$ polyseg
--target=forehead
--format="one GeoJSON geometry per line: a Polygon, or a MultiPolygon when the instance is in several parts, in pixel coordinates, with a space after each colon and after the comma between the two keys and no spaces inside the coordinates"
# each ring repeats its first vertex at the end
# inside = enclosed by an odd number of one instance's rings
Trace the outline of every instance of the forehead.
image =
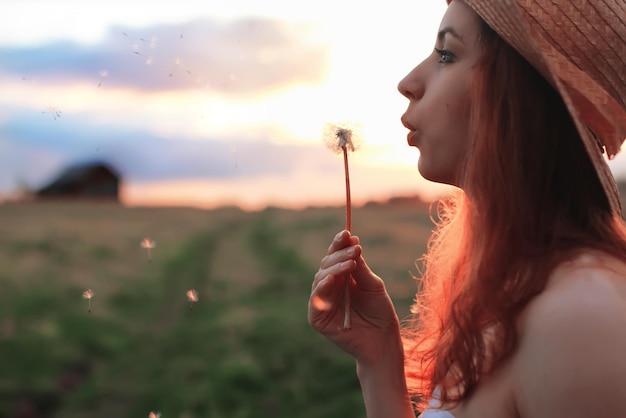
{"type": "Polygon", "coordinates": [[[440,25],[438,38],[450,37],[457,38],[466,44],[471,45],[476,43],[480,32],[480,17],[466,4],[460,0],[455,0],[450,2],[448,7],[443,17],[440,25]]]}

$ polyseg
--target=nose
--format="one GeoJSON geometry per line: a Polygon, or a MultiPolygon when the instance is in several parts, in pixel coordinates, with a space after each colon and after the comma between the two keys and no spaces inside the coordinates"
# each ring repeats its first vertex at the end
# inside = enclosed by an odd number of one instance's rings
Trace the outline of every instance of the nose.
{"type": "Polygon", "coordinates": [[[423,96],[424,92],[424,84],[421,80],[418,73],[419,66],[417,66],[399,82],[398,87],[399,92],[404,96],[410,100],[415,100],[419,99],[423,96]]]}

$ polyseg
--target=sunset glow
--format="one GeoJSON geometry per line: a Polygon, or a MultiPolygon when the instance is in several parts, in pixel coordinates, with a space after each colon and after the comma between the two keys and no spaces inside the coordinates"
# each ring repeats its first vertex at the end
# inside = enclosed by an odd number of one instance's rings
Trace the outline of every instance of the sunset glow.
{"type": "MultiPolygon", "coordinates": [[[[0,14],[0,198],[13,195],[22,188],[37,190],[69,165],[90,161],[106,161],[122,174],[122,202],[128,205],[166,205],[212,207],[228,204],[255,210],[270,205],[301,207],[309,205],[341,205],[344,195],[338,182],[342,167],[321,141],[325,124],[349,120],[362,126],[363,146],[350,160],[354,204],[401,195],[421,194],[426,199],[436,198],[449,189],[423,180],[417,171],[418,150],[409,148],[400,118],[408,102],[397,92],[396,83],[431,51],[446,1],[424,2],[393,0],[383,6],[353,1],[335,2],[325,1],[296,6],[277,0],[260,3],[242,0],[228,2],[150,4],[149,8],[124,3],[74,2],[69,3],[8,0],[0,14]]],[[[619,156],[611,164],[617,173],[624,164],[619,156]]]]}

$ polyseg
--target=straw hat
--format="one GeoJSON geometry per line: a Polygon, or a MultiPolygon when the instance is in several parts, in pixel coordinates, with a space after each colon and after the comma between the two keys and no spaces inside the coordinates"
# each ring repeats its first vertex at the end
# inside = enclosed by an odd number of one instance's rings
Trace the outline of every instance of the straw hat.
{"type": "Polygon", "coordinates": [[[463,0],[497,33],[531,63],[560,93],[581,135],[613,210],[621,216],[621,206],[618,189],[603,154],[613,158],[626,138],[626,0],[463,0]]]}

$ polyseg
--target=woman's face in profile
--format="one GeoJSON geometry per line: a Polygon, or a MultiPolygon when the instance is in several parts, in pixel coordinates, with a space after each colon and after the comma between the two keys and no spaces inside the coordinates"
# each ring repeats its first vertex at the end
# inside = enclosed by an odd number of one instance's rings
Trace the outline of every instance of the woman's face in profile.
{"type": "Polygon", "coordinates": [[[478,15],[468,6],[460,0],[456,0],[451,2],[442,20],[433,52],[407,75],[398,85],[399,91],[409,99],[409,105],[402,118],[402,122],[410,131],[407,137],[408,144],[418,148],[420,152],[418,168],[423,177],[434,182],[458,185],[460,172],[468,141],[470,110],[470,86],[476,64],[482,53],[479,42],[480,22],[478,15]]]}

